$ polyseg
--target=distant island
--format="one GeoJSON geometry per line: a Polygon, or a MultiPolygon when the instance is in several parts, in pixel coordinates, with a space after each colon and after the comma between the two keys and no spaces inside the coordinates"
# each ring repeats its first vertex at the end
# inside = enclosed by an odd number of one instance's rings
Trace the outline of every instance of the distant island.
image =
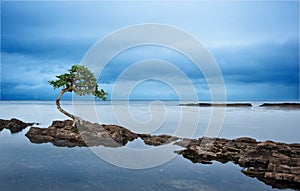
{"type": "Polygon", "coordinates": [[[189,103],[185,104],[178,104],[181,106],[192,106],[207,107],[252,107],[252,104],[250,103],[189,103]]]}
{"type": "Polygon", "coordinates": [[[258,107],[265,107],[272,108],[272,107],[276,108],[280,108],[293,109],[300,109],[300,103],[264,103],[258,107]]]}
{"type": "MultiPolygon", "coordinates": [[[[188,106],[205,107],[252,107],[252,104],[250,103],[189,103],[185,104],[178,104],[181,106],[188,106]]],[[[290,103],[286,102],[288,103],[264,103],[258,106],[264,109],[264,107],[267,108],[273,109],[271,108],[277,109],[275,108],[282,109],[300,109],[300,103],[290,103]]]]}

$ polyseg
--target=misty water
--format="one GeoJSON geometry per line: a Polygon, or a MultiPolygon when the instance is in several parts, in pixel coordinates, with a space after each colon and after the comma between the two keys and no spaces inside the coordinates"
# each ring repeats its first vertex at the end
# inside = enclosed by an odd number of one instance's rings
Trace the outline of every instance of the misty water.
{"type": "MultiPolygon", "coordinates": [[[[212,165],[196,164],[168,150],[171,157],[163,162],[156,163],[157,159],[165,157],[164,153],[158,150],[147,157],[147,152],[153,148],[144,145],[140,140],[133,141],[123,148],[106,148],[99,146],[101,152],[106,153],[115,152],[110,156],[121,163],[117,163],[96,152],[94,148],[73,147],[75,148],[55,147],[51,143],[39,144],[33,144],[25,136],[28,128],[17,134],[12,134],[7,130],[0,131],[0,190],[210,190],[277,190],[254,178],[248,177],[241,173],[242,168],[232,163],[222,164],[216,161],[212,165]],[[125,149],[129,149],[137,151],[134,156],[117,155],[125,149]],[[130,161],[139,161],[135,169],[131,169],[130,161]]],[[[197,138],[207,134],[212,116],[212,108],[204,108],[179,106],[179,101],[150,102],[150,101],[112,102],[82,102],[78,103],[68,102],[63,102],[63,107],[91,121],[108,124],[117,124],[125,127],[135,132],[158,134],[164,133],[181,137],[190,137],[197,138]]],[[[231,138],[246,136],[261,140],[270,140],[289,143],[300,143],[300,110],[267,109],[258,107],[262,102],[251,102],[253,107],[234,108],[227,107],[224,112],[224,120],[219,128],[215,126],[218,137],[231,138]]],[[[58,112],[54,103],[49,101],[1,101],[0,118],[4,119],[17,118],[26,122],[38,122],[40,127],[48,127],[53,120],[63,120],[67,118],[58,112]]],[[[215,112],[219,114],[222,109],[217,108],[215,112]]]]}

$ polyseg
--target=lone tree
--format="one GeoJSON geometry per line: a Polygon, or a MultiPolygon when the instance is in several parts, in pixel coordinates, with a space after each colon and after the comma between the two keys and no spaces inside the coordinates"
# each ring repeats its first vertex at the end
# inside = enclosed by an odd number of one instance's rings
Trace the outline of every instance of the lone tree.
{"type": "Polygon", "coordinates": [[[73,92],[80,96],[87,95],[93,95],[97,98],[99,98],[106,101],[106,97],[107,93],[102,89],[99,90],[99,87],[96,79],[90,70],[86,67],[82,65],[73,65],[69,71],[69,73],[67,73],[56,76],[58,79],[55,81],[49,81],[49,84],[53,86],[55,88],[53,89],[59,88],[63,88],[60,92],[60,93],[56,100],[57,109],[64,114],[74,120],[77,118],[63,109],[62,109],[60,105],[60,101],[64,93],[69,92],[73,92]]]}

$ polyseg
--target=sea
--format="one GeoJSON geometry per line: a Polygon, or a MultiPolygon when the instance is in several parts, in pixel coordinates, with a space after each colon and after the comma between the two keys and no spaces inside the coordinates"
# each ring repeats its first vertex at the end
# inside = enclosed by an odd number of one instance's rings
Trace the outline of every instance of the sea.
{"type": "MultiPolygon", "coordinates": [[[[184,148],[170,144],[163,146],[155,147],[146,145],[138,139],[122,147],[112,148],[102,146],[94,147],[57,147],[49,143],[37,144],[31,143],[25,135],[29,127],[14,135],[5,129],[0,132],[0,191],[12,191],[56,190],[58,191],[73,190],[156,190],[227,191],[279,190],[254,178],[248,177],[241,172],[243,168],[230,162],[224,164],[215,161],[211,164],[205,164],[193,163],[175,152],[184,148]]],[[[127,128],[136,133],[167,134],[183,138],[199,138],[203,136],[218,137],[231,139],[247,136],[261,141],[268,140],[289,143],[300,143],[300,110],[290,109],[267,108],[259,107],[265,101],[250,101],[253,107],[205,107],[181,106],[179,104],[196,103],[191,101],[63,101],[62,106],[65,110],[93,122],[119,125],[127,128]]],[[[6,119],[17,118],[25,122],[33,122],[40,123],[36,127],[47,127],[55,120],[64,120],[68,118],[57,110],[54,101],[0,101],[0,119],[6,119]]]]}

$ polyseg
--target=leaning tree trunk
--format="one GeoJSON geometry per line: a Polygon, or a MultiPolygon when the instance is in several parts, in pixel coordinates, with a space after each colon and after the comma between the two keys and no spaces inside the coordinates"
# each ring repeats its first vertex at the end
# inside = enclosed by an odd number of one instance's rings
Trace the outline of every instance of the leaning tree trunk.
{"type": "Polygon", "coordinates": [[[67,92],[71,90],[72,90],[72,86],[73,88],[72,84],[70,87],[62,89],[59,95],[56,100],[57,109],[64,114],[69,117],[73,119],[74,120],[75,120],[75,116],[69,113],[63,109],[61,108],[60,104],[60,100],[65,92],[67,92]]]}

